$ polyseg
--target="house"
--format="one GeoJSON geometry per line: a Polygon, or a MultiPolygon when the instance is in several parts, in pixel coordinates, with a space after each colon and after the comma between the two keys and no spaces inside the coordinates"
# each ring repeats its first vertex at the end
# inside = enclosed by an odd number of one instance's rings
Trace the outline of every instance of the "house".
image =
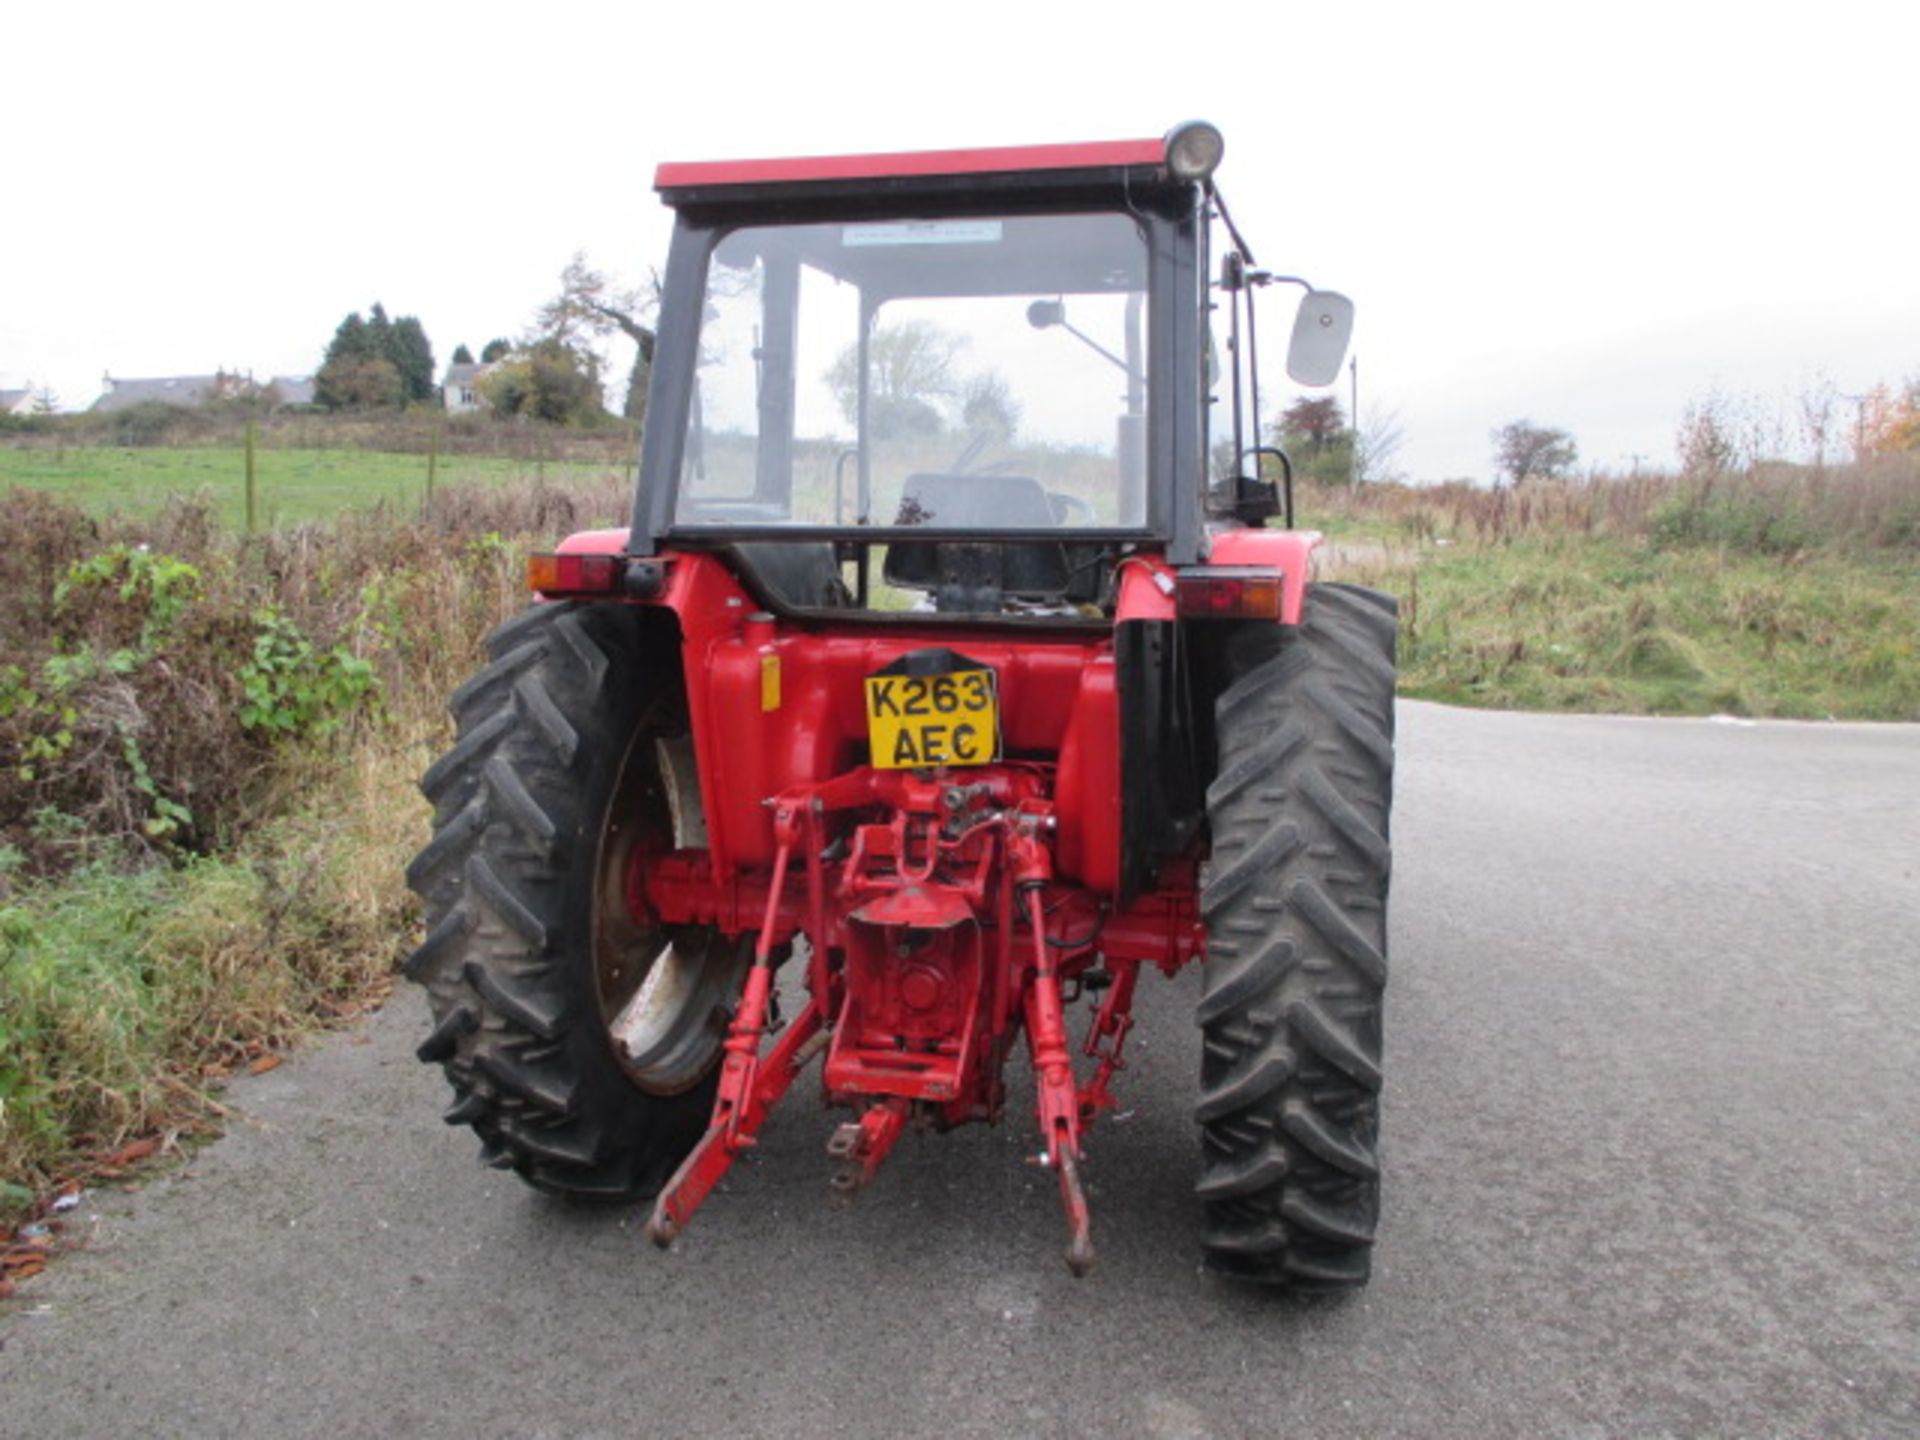
{"type": "Polygon", "coordinates": [[[316,404],[314,376],[273,376],[268,385],[278,396],[278,404],[283,407],[309,407],[316,404]]]}
{"type": "Polygon", "coordinates": [[[108,375],[102,376],[106,391],[89,407],[96,412],[113,412],[148,403],[168,404],[193,409],[215,400],[232,398],[245,393],[252,384],[245,377],[218,372],[214,375],[135,379],[116,379],[108,375]]]}
{"type": "MultiPolygon", "coordinates": [[[[97,412],[114,412],[140,404],[159,403],[193,409],[220,400],[246,399],[263,390],[249,375],[220,371],[208,376],[186,376],[143,379],[116,379],[109,375],[102,377],[106,390],[90,408],[97,412]]],[[[310,405],[314,403],[313,377],[275,376],[267,383],[276,393],[279,406],[310,405]]]]}
{"type": "Polygon", "coordinates": [[[32,386],[17,390],[0,389],[0,415],[13,416],[25,416],[39,413],[39,407],[32,386]]]}
{"type": "Polygon", "coordinates": [[[480,409],[482,404],[478,394],[477,382],[495,367],[489,363],[453,363],[448,366],[442,385],[442,393],[445,409],[451,413],[468,413],[480,409]]]}

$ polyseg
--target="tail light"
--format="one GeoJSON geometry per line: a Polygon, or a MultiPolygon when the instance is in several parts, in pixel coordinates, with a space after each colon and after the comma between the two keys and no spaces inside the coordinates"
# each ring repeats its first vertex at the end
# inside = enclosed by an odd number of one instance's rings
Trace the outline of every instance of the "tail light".
{"type": "Polygon", "coordinates": [[[661,593],[665,574],[657,562],[630,560],[627,556],[598,553],[554,553],[529,555],[526,569],[528,589],[547,597],[621,595],[648,599],[661,593]]]}
{"type": "Polygon", "coordinates": [[[1182,568],[1176,572],[1176,610],[1183,619],[1254,619],[1280,621],[1283,611],[1283,571],[1274,567],[1246,566],[1203,566],[1182,568]]]}

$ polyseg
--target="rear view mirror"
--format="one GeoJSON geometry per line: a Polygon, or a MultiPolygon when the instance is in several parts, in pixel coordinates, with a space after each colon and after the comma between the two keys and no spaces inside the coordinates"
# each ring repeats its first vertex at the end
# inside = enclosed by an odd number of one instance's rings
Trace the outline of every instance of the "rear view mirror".
{"type": "Polygon", "coordinates": [[[1287,374],[1297,383],[1309,386],[1330,385],[1337,377],[1351,337],[1354,312],[1353,302],[1337,292],[1310,290],[1300,303],[1293,330],[1287,360],[1287,374]]]}
{"type": "Polygon", "coordinates": [[[1063,300],[1036,300],[1028,306],[1027,318],[1030,325],[1038,330],[1065,324],[1065,309],[1063,300]]]}

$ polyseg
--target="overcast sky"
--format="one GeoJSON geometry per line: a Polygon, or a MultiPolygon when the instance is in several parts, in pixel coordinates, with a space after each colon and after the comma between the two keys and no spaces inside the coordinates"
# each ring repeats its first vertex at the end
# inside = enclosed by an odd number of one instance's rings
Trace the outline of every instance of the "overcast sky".
{"type": "Polygon", "coordinates": [[[522,332],[572,252],[634,279],[664,258],[667,224],[650,185],[658,161],[1149,136],[1190,115],[1215,120],[1228,138],[1221,184],[1261,262],[1354,297],[1362,411],[1392,410],[1407,438],[1399,463],[1417,479],[1488,474],[1488,429],[1522,415],[1572,430],[1587,461],[1669,463],[1681,408],[1712,386],[1784,399],[1824,377],[1845,394],[1920,371],[1920,211],[1912,176],[1920,5],[1901,4],[1313,5],[832,4],[199,4],[167,5],[43,4],[9,12],[0,96],[0,386],[50,384],[68,409],[92,403],[102,378],[212,372],[310,373],[342,315],[375,302],[422,319],[442,365],[456,345],[522,332]]]}

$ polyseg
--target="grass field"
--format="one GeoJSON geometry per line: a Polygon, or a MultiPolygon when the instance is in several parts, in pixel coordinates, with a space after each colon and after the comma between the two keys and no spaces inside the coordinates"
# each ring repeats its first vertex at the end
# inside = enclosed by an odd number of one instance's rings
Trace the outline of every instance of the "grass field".
{"type": "MultiPolygon", "coordinates": [[[[245,519],[243,450],[235,446],[184,448],[0,448],[0,491],[15,485],[45,490],[98,516],[115,511],[135,518],[157,512],[172,495],[208,494],[221,521],[238,529],[245,519]]],[[[404,515],[417,511],[425,496],[429,462],[425,455],[346,449],[262,449],[256,455],[258,522],[263,529],[328,518],[345,511],[383,505],[404,515]]],[[[490,485],[538,481],[567,488],[621,473],[620,468],[586,461],[533,461],[495,456],[443,455],[436,461],[435,486],[490,485]]]]}

